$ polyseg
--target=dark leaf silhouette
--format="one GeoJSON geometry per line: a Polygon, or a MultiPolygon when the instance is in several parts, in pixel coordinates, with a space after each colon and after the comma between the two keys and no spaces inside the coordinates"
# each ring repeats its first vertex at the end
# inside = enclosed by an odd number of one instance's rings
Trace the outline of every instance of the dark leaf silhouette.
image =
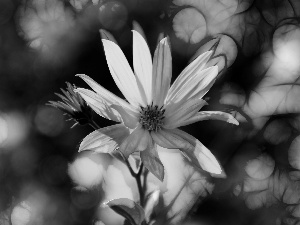
{"type": "Polygon", "coordinates": [[[132,225],[142,225],[140,224],[144,221],[145,215],[144,211],[140,205],[129,199],[123,198],[119,198],[121,199],[115,199],[108,202],[105,204],[108,206],[112,209],[119,214],[123,216],[128,220],[129,220],[132,225]]]}

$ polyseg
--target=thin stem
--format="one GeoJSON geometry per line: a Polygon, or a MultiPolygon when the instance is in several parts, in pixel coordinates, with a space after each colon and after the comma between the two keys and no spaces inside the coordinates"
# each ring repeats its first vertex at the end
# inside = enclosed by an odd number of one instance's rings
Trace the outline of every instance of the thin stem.
{"type": "Polygon", "coordinates": [[[8,220],[8,224],[10,225],[14,225],[12,223],[12,219],[11,218],[14,206],[14,197],[12,197],[11,204],[9,208],[8,220]]]}
{"type": "Polygon", "coordinates": [[[143,208],[144,204],[144,192],[141,180],[141,176],[143,169],[143,163],[141,163],[140,168],[137,174],[136,175],[136,180],[138,188],[140,199],[140,204],[143,208]]]}
{"type": "Polygon", "coordinates": [[[144,170],[144,174],[143,185],[143,192],[146,193],[147,189],[147,177],[149,173],[149,170],[145,169],[147,170],[144,170]]]}
{"type": "Polygon", "coordinates": [[[130,174],[134,177],[138,176],[137,175],[133,170],[129,163],[128,159],[125,159],[126,164],[130,172],[130,174]]]}
{"type": "Polygon", "coordinates": [[[128,159],[125,160],[125,161],[129,170],[131,174],[135,179],[136,180],[139,193],[140,200],[140,204],[143,208],[144,202],[144,189],[142,184],[141,177],[143,169],[143,163],[141,163],[138,173],[135,173],[129,163],[128,159]]]}

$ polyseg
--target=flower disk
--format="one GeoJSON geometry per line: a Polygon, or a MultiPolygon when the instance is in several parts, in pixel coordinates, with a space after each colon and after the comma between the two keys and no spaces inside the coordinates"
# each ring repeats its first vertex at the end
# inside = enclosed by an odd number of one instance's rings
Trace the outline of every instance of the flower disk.
{"type": "Polygon", "coordinates": [[[157,105],[153,106],[153,102],[152,104],[147,106],[148,107],[141,107],[139,122],[141,124],[143,128],[149,131],[156,131],[160,130],[163,124],[164,114],[165,110],[160,107],[159,109],[157,105]]]}

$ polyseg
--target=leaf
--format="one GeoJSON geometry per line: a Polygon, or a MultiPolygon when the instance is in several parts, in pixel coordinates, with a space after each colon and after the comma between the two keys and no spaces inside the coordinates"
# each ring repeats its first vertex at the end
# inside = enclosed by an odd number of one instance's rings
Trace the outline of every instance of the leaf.
{"type": "Polygon", "coordinates": [[[106,203],[105,204],[115,211],[117,213],[121,215],[130,221],[132,225],[139,225],[144,221],[145,215],[144,211],[140,205],[129,199],[125,198],[118,198],[120,199],[115,199],[110,201],[106,203]]]}
{"type": "Polygon", "coordinates": [[[118,125],[114,125],[99,129],[91,133],[87,136],[85,137],[81,143],[79,148],[79,152],[86,150],[92,150],[99,153],[111,153],[122,143],[124,139],[128,137],[130,133],[128,128],[121,124],[116,124],[118,125]]]}
{"type": "Polygon", "coordinates": [[[140,156],[143,163],[146,168],[161,181],[163,181],[164,177],[164,167],[161,161],[157,152],[157,145],[155,144],[150,146],[153,146],[149,148],[148,148],[140,153],[140,156]]]}

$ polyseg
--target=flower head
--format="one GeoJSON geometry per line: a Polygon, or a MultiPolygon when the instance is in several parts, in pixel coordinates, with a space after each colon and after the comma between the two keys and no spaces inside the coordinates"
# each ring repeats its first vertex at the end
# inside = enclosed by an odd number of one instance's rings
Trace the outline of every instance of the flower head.
{"type": "Polygon", "coordinates": [[[59,109],[62,111],[72,119],[76,121],[76,122],[73,126],[73,127],[78,124],[83,125],[90,123],[92,119],[92,110],[87,104],[83,98],[77,93],[74,92],[75,85],[73,86],[69,83],[67,81],[67,89],[65,90],[61,89],[62,93],[66,96],[64,96],[58,93],[54,93],[63,100],[61,101],[49,101],[49,105],[59,109]]]}
{"type": "Polygon", "coordinates": [[[213,84],[218,74],[218,66],[206,68],[206,64],[211,57],[212,51],[206,52],[199,56],[183,70],[174,83],[170,86],[172,71],[171,53],[167,37],[163,38],[156,48],[152,62],[150,51],[145,40],[139,32],[133,30],[133,60],[134,74],[122,51],[116,43],[106,39],[102,39],[107,62],[111,74],[116,84],[126,99],[122,99],[107,90],[86,75],[78,75],[95,91],[79,88],[75,89],[97,113],[102,116],[120,123],[120,124],[100,129],[87,136],[82,142],[79,150],[91,149],[100,152],[111,152],[118,148],[126,158],[134,152],[139,151],[141,159],[147,169],[163,181],[164,169],[157,152],[157,145],[166,148],[178,149],[195,165],[211,173],[221,174],[222,169],[213,154],[197,139],[178,128],[198,121],[210,119],[219,119],[235,124],[239,123],[229,114],[217,111],[199,111],[206,103],[202,98],[213,84]]]}

